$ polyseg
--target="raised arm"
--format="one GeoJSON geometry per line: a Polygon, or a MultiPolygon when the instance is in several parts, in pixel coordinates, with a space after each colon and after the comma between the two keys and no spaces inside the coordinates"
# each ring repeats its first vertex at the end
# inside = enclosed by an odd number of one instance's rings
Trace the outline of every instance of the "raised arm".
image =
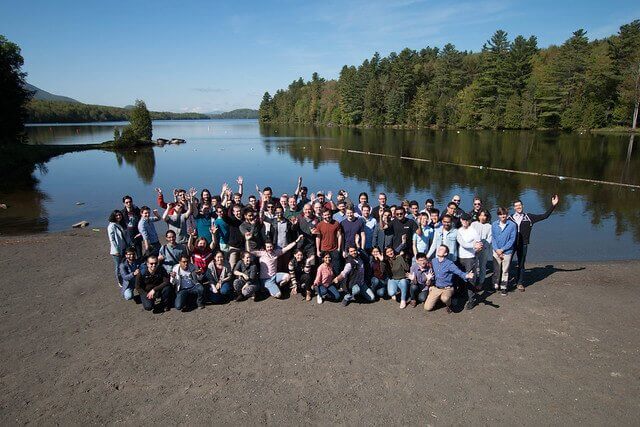
{"type": "Polygon", "coordinates": [[[304,236],[303,235],[299,235],[296,240],[290,243],[282,249],[282,252],[285,253],[294,248],[299,241],[301,241],[304,236]]]}
{"type": "Polygon", "coordinates": [[[296,199],[299,195],[301,191],[302,183],[302,178],[301,175],[298,179],[296,188],[294,192],[294,194],[296,197],[296,199]]]}
{"type": "Polygon", "coordinates": [[[242,197],[243,193],[243,185],[244,181],[242,176],[238,176],[237,180],[236,181],[238,185],[238,192],[241,197],[242,197]]]}
{"type": "Polygon", "coordinates": [[[548,218],[555,209],[557,205],[559,202],[559,197],[557,194],[552,197],[552,204],[550,208],[544,213],[542,214],[528,214],[529,217],[532,223],[533,224],[548,218]]]}

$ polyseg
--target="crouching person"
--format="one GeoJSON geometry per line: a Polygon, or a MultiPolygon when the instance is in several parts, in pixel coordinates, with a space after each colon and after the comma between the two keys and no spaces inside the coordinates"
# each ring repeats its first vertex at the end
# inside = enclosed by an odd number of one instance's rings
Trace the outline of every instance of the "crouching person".
{"type": "Polygon", "coordinates": [[[205,288],[205,292],[207,299],[214,303],[222,303],[227,301],[232,296],[233,292],[232,278],[233,278],[231,269],[227,263],[225,262],[224,255],[221,251],[217,251],[213,259],[209,264],[205,274],[203,283],[207,283],[205,288]]]}
{"type": "Polygon", "coordinates": [[[288,268],[290,277],[291,293],[293,295],[299,292],[304,293],[306,302],[311,300],[313,280],[311,275],[312,263],[311,258],[307,259],[302,249],[297,249],[295,252],[293,257],[288,264],[288,268]]]}
{"type": "Polygon", "coordinates": [[[241,255],[241,259],[236,264],[233,271],[233,275],[235,279],[233,282],[233,287],[236,294],[236,301],[240,301],[247,298],[255,299],[255,294],[258,288],[258,270],[256,265],[252,262],[251,253],[244,251],[241,255]]]}
{"type": "Polygon", "coordinates": [[[171,282],[175,288],[176,295],[175,300],[175,309],[185,311],[187,308],[188,300],[195,297],[198,308],[202,309],[205,307],[204,300],[204,288],[200,282],[204,276],[204,272],[193,264],[189,262],[189,256],[185,254],[180,256],[178,264],[174,266],[170,274],[171,278],[171,282]]]}
{"type": "Polygon", "coordinates": [[[411,298],[410,304],[413,308],[419,303],[424,303],[427,299],[429,283],[433,277],[433,273],[427,257],[425,253],[420,252],[415,255],[416,262],[411,267],[409,272],[410,288],[410,296],[411,298]]]}
{"type": "MultiPolygon", "coordinates": [[[[290,250],[302,239],[302,234],[298,239],[290,243],[282,249],[275,249],[273,243],[269,241],[265,242],[265,250],[257,250],[249,252],[258,258],[260,273],[260,281],[263,287],[267,289],[270,295],[275,298],[282,298],[282,293],[279,286],[290,281],[290,275],[287,273],[281,273],[277,272],[277,262],[279,257],[290,250]]],[[[249,250],[250,240],[247,235],[246,246],[248,252],[249,250]]]]}
{"type": "Polygon", "coordinates": [[[432,266],[435,282],[435,286],[430,286],[427,298],[424,305],[424,309],[431,312],[435,307],[438,301],[442,301],[446,307],[447,313],[451,313],[451,299],[454,292],[453,285],[453,276],[454,274],[465,280],[473,278],[473,272],[466,273],[459,269],[451,260],[447,258],[449,251],[448,247],[444,245],[440,245],[437,250],[436,257],[432,262],[432,266]]]}
{"type": "Polygon", "coordinates": [[[344,280],[344,286],[346,293],[343,299],[342,303],[345,307],[358,296],[362,296],[367,302],[372,302],[376,299],[373,292],[365,283],[365,268],[363,259],[355,246],[348,247],[348,255],[345,261],[345,267],[338,276],[334,278],[333,283],[337,284],[344,280]]]}
{"type": "Polygon", "coordinates": [[[162,305],[165,311],[169,311],[171,306],[174,295],[173,289],[170,283],[169,276],[164,268],[160,267],[157,256],[152,255],[147,258],[145,271],[136,276],[136,283],[135,287],[140,296],[142,305],[145,310],[150,311],[156,309],[155,301],[156,297],[160,296],[162,305]]]}
{"type": "Polygon", "coordinates": [[[129,300],[133,299],[134,290],[136,282],[136,278],[140,275],[140,265],[136,260],[136,253],[135,248],[131,247],[126,249],[125,254],[125,260],[119,264],[119,272],[122,279],[121,294],[125,300],[129,300]]]}
{"type": "Polygon", "coordinates": [[[340,301],[340,294],[336,287],[332,284],[335,277],[332,266],[332,257],[330,252],[325,251],[321,253],[322,264],[317,269],[316,275],[313,286],[316,288],[317,296],[317,303],[322,304],[324,299],[328,295],[336,301],[340,301]]]}

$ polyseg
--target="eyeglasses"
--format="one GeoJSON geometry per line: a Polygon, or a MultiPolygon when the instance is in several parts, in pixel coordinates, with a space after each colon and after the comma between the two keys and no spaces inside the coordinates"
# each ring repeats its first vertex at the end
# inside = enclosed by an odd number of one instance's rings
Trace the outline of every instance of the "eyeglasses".
{"type": "Polygon", "coordinates": [[[153,262],[154,263],[151,262],[146,263],[150,266],[155,265],[157,265],[157,263],[153,262]]]}
{"type": "Polygon", "coordinates": [[[474,202],[473,205],[475,206],[479,206],[482,204],[478,202],[474,202]]]}
{"type": "Polygon", "coordinates": [[[454,204],[455,203],[459,203],[460,201],[460,199],[453,199],[454,204]]]}

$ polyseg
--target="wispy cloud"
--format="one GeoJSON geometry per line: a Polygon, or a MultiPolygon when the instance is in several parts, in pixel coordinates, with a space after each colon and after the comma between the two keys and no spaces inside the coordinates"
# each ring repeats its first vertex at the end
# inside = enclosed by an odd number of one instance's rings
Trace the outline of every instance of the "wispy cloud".
{"type": "Polygon", "coordinates": [[[195,87],[197,88],[192,88],[191,90],[202,93],[225,93],[229,92],[229,89],[223,88],[202,87],[195,87]]]}

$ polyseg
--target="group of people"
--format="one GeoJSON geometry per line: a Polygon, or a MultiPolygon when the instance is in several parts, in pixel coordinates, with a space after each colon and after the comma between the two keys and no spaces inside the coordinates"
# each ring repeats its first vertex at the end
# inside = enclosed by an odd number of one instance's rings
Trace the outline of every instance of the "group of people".
{"type": "Polygon", "coordinates": [[[549,210],[542,214],[527,213],[520,199],[514,202],[512,214],[506,207],[498,207],[494,222],[478,197],[474,198],[472,210],[462,210],[460,196],[456,194],[442,211],[428,198],[422,208],[418,202],[405,200],[396,205],[389,205],[385,192],[378,194],[377,206],[370,204],[368,193],[362,192],[355,201],[344,191],[311,194],[299,178],[294,193],[275,197],[270,187],[256,188],[256,194],[243,201],[244,179],[238,176],[236,193],[225,182],[219,196],[207,191],[174,189],[171,200],[166,200],[161,189],[156,187],[158,205],[164,213],[146,206],[136,207],[131,196],[123,196],[123,208],[112,211],[107,229],[117,282],[123,297],[130,301],[137,293],[145,310],[186,310],[195,305],[203,309],[206,303],[223,303],[231,300],[240,301],[267,294],[275,298],[298,294],[308,301],[315,297],[318,304],[331,300],[347,305],[353,301],[374,302],[377,298],[398,301],[400,309],[424,303],[425,310],[431,311],[441,302],[449,313],[454,295],[467,300],[466,309],[473,309],[485,289],[488,261],[493,260],[492,283],[495,290],[506,296],[513,280],[517,290],[525,291],[525,265],[532,225],[550,216],[560,199],[554,194],[549,210]],[[159,221],[166,222],[165,243],[161,243],[156,226],[159,221]],[[510,266],[515,259],[517,263],[512,279],[510,266]]]}

